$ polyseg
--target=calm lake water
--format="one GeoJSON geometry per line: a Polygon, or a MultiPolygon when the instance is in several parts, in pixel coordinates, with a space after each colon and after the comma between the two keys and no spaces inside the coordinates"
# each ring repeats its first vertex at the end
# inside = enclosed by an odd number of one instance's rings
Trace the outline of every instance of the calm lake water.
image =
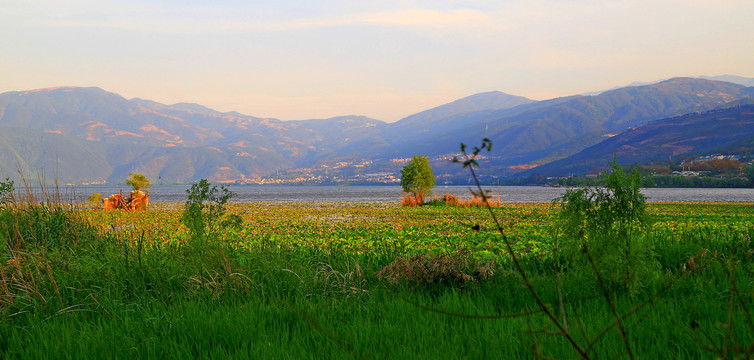
{"type": "MultiPolygon", "coordinates": [[[[402,191],[401,186],[239,186],[228,186],[237,195],[231,200],[237,202],[260,201],[270,202],[281,201],[326,202],[341,202],[354,201],[365,202],[388,201],[400,202],[402,191]]],[[[651,188],[642,190],[648,201],[671,202],[709,202],[713,201],[732,202],[754,202],[754,189],[697,189],[675,188],[651,188]]],[[[567,189],[530,186],[491,186],[484,188],[490,191],[494,198],[500,197],[502,202],[549,202],[563,194],[567,189]]],[[[155,186],[150,188],[150,202],[160,203],[169,202],[186,202],[188,186],[155,186]]],[[[102,193],[104,197],[117,192],[122,187],[106,186],[95,186],[79,187],[61,187],[61,193],[66,198],[84,202],[85,198],[95,192],[102,193]]],[[[439,195],[447,193],[466,198],[470,197],[469,186],[437,186],[433,191],[439,195]]]]}

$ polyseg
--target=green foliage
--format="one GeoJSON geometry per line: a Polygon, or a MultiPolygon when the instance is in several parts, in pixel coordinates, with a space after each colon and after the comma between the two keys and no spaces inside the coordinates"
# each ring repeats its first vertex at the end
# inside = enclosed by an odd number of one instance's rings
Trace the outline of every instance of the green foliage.
{"type": "MultiPolygon", "coordinates": [[[[19,251],[0,257],[0,276],[4,276],[0,292],[0,351],[8,358],[44,358],[56,353],[79,359],[118,357],[157,358],[358,358],[533,358],[532,349],[546,358],[579,358],[576,353],[551,331],[537,331],[546,320],[540,313],[512,319],[506,315],[531,311],[531,296],[505,262],[499,262],[494,275],[467,287],[455,281],[433,281],[421,286],[394,286],[379,278],[377,273],[399,256],[408,259],[419,253],[436,260],[455,251],[449,246],[461,246],[480,256],[500,239],[484,230],[492,226],[480,208],[366,206],[347,203],[228,203],[221,224],[232,211],[245,219],[256,219],[236,238],[239,255],[226,263],[211,263],[207,253],[189,253],[176,246],[185,240],[180,223],[181,214],[170,207],[145,213],[70,211],[70,231],[46,232],[59,227],[60,219],[43,213],[26,216],[23,210],[0,221],[20,229],[32,229],[13,241],[19,251]],[[483,231],[472,231],[459,220],[479,217],[483,231]],[[107,233],[95,232],[83,222],[87,219],[107,233]],[[185,266],[189,255],[201,268],[185,266]],[[445,248],[432,254],[428,249],[439,246],[445,248]]],[[[737,204],[649,204],[649,213],[661,219],[649,232],[662,265],[658,276],[678,282],[645,307],[636,310],[641,301],[620,292],[611,293],[617,313],[625,315],[635,359],[700,359],[713,357],[700,339],[715,352],[731,339],[725,358],[754,344],[754,336],[748,324],[751,314],[751,274],[754,255],[750,254],[754,208],[737,204]],[[736,247],[737,271],[727,270],[716,258],[730,259],[736,247]],[[697,271],[679,277],[691,256],[696,256],[697,271]],[[730,295],[741,304],[729,312],[730,295]],[[732,291],[730,277],[734,278],[739,290],[732,291]],[[702,248],[710,250],[705,257],[699,253],[702,248]]],[[[583,282],[577,269],[560,273],[566,304],[564,310],[574,334],[585,343],[616,320],[591,283],[583,282]]],[[[544,204],[513,204],[497,211],[511,222],[517,245],[527,242],[544,246],[551,244],[545,230],[557,214],[544,204]]],[[[557,308],[559,296],[548,260],[550,249],[541,252],[522,248],[529,277],[547,305],[557,308]]],[[[620,335],[612,328],[595,341],[588,355],[596,359],[620,358],[624,350],[620,335]]],[[[454,263],[435,261],[441,268],[431,269],[432,261],[400,268],[444,275],[454,263]]],[[[646,288],[643,299],[657,289],[646,288]]],[[[496,252],[497,261],[508,255],[496,252]]]]}
{"type": "Polygon", "coordinates": [[[6,178],[5,181],[0,181],[0,206],[6,207],[14,203],[14,182],[8,178],[6,178]]]}
{"type": "Polygon", "coordinates": [[[427,155],[422,156],[414,155],[412,159],[401,171],[401,185],[404,191],[404,192],[413,194],[418,199],[423,199],[435,185],[435,181],[433,171],[429,163],[427,155]]]}
{"type": "Polygon", "coordinates": [[[645,198],[640,192],[643,179],[637,168],[633,167],[628,172],[614,160],[602,174],[601,187],[585,187],[567,190],[560,200],[560,211],[556,228],[563,236],[562,251],[568,260],[593,262],[603,278],[626,288],[635,293],[651,275],[653,266],[650,248],[641,241],[649,224],[645,198]]]}
{"type": "MultiPolygon", "coordinates": [[[[464,142],[460,144],[460,149],[462,153],[466,155],[466,156],[463,162],[463,168],[467,168],[471,166],[476,167],[480,167],[476,159],[481,151],[482,150],[491,151],[492,147],[492,141],[488,138],[483,138],[480,147],[473,147],[471,155],[469,155],[466,151],[467,146],[464,142]]],[[[461,162],[457,157],[454,157],[452,162],[456,163],[461,162]]]]}
{"type": "Polygon", "coordinates": [[[184,206],[184,210],[180,221],[189,229],[190,235],[193,242],[204,243],[213,238],[215,229],[220,225],[219,221],[226,211],[226,204],[235,194],[230,191],[223,185],[219,188],[215,185],[210,186],[210,184],[205,178],[194,184],[187,190],[188,198],[184,206]]]}
{"type": "Polygon", "coordinates": [[[87,198],[87,201],[90,205],[95,206],[96,206],[101,202],[102,198],[102,194],[97,192],[95,192],[87,198]]]}
{"type": "Polygon", "coordinates": [[[754,187],[754,165],[749,165],[743,169],[743,172],[747,177],[752,187],[753,185],[754,187]]]}
{"type": "Polygon", "coordinates": [[[145,190],[148,189],[151,183],[145,175],[136,173],[130,173],[129,178],[125,180],[126,185],[133,187],[133,191],[145,190]]]}
{"type": "Polygon", "coordinates": [[[751,183],[748,179],[736,177],[728,178],[719,178],[708,176],[698,176],[690,177],[674,175],[655,175],[646,178],[651,187],[668,188],[668,187],[679,188],[743,188],[750,187],[751,183]]]}

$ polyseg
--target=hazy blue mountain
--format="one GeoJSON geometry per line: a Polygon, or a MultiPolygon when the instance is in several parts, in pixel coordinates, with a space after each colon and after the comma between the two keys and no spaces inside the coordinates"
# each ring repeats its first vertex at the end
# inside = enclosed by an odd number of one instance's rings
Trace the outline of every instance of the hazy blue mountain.
{"type": "MultiPolygon", "coordinates": [[[[194,181],[203,178],[219,181],[231,181],[272,174],[280,170],[317,167],[341,162],[370,163],[372,172],[397,171],[401,164],[389,160],[420,154],[446,159],[458,152],[460,141],[473,146],[486,136],[494,141],[494,153],[485,163],[489,170],[502,176],[568,157],[624,131],[659,119],[709,110],[739,99],[754,96],[754,88],[726,82],[687,78],[677,78],[654,84],[616,89],[593,96],[580,95],[540,101],[494,92],[477,94],[389,123],[356,115],[296,121],[288,121],[244,115],[236,112],[220,112],[198,104],[184,103],[169,105],[137,98],[129,100],[98,88],[69,87],[0,93],[0,126],[5,129],[0,137],[0,176],[15,176],[19,167],[25,175],[43,167],[47,173],[58,164],[57,179],[62,182],[121,181],[131,172],[140,172],[163,183],[194,181]]],[[[462,169],[443,160],[435,162],[439,173],[459,173],[462,169]]]]}
{"type": "MultiPolygon", "coordinates": [[[[23,130],[4,132],[3,144],[9,149],[25,144],[45,155],[60,153],[63,160],[70,154],[81,154],[82,149],[95,149],[96,159],[82,155],[76,155],[83,160],[74,166],[67,165],[59,167],[58,180],[67,182],[100,181],[122,181],[130,172],[137,171],[165,182],[189,181],[204,178],[220,181],[228,181],[270,174],[276,170],[290,168],[308,159],[316,160],[353,141],[359,141],[370,137],[375,129],[384,126],[385,122],[357,116],[290,122],[244,115],[234,112],[222,113],[197,104],[182,103],[171,105],[140,99],[129,100],[98,88],[66,87],[0,94],[0,125],[23,130]],[[21,134],[42,133],[45,139],[55,135],[55,142],[21,134]],[[86,166],[96,167],[99,171],[80,171],[86,166]]],[[[0,169],[9,176],[16,176],[15,158],[19,158],[22,169],[52,168],[39,162],[37,152],[18,156],[8,151],[0,164],[0,169]]]]}
{"type": "Polygon", "coordinates": [[[184,146],[196,146],[217,135],[207,129],[189,124],[186,120],[153,111],[118,95],[98,88],[86,88],[64,87],[34,91],[14,92],[0,94],[0,109],[4,110],[0,125],[29,128],[38,130],[59,132],[60,134],[86,140],[158,146],[168,144],[184,146]]]}
{"type": "Polygon", "coordinates": [[[690,78],[676,78],[655,84],[624,88],[608,91],[596,96],[576,96],[544,104],[536,103],[519,106],[529,108],[517,112],[517,108],[508,109],[509,114],[502,113],[499,117],[481,118],[469,123],[462,131],[441,132],[430,129],[431,135],[427,140],[406,144],[393,144],[394,148],[403,149],[411,148],[415,153],[425,153],[435,155],[457,151],[459,142],[476,145],[484,136],[490,138],[495,146],[496,158],[493,163],[503,171],[506,166],[528,166],[539,165],[572,155],[628,128],[639,126],[658,119],[712,109],[747,95],[749,89],[737,84],[690,78]]]}
{"type": "Polygon", "coordinates": [[[745,86],[750,87],[754,86],[754,78],[748,78],[740,76],[732,75],[719,75],[717,76],[699,76],[698,78],[717,81],[723,81],[737,84],[745,86]]]}
{"type": "Polygon", "coordinates": [[[24,128],[0,126],[0,180],[8,177],[18,180],[25,179],[35,184],[40,176],[50,184],[56,180],[63,184],[68,183],[76,183],[105,180],[109,177],[113,169],[104,155],[104,146],[85,142],[59,134],[24,128]]]}
{"type": "Polygon", "coordinates": [[[506,94],[498,91],[491,91],[473,95],[409,116],[389,125],[382,131],[381,136],[394,146],[399,145],[401,141],[413,142],[441,132],[447,132],[465,128],[469,124],[486,117],[491,113],[497,110],[513,108],[517,106],[535,102],[524,97],[506,94]]]}
{"type": "Polygon", "coordinates": [[[727,149],[731,151],[742,148],[754,139],[754,104],[751,101],[729,107],[706,112],[690,114],[656,121],[627,131],[605,140],[570,157],[535,168],[530,171],[549,176],[559,176],[572,174],[583,175],[586,171],[601,170],[615,157],[618,162],[625,165],[637,163],[641,164],[688,155],[696,155],[715,150],[727,149]]]}
{"type": "Polygon", "coordinates": [[[416,124],[421,124],[425,126],[429,124],[435,125],[455,116],[462,114],[486,110],[495,110],[511,108],[520,105],[533,102],[535,101],[524,97],[506,94],[498,91],[492,91],[472,95],[407,117],[398,121],[395,125],[406,126],[416,124]]]}
{"type": "Polygon", "coordinates": [[[636,81],[624,86],[617,86],[604,90],[592,91],[580,94],[580,95],[589,96],[594,96],[599,95],[607,91],[615,90],[627,87],[642,86],[654,84],[667,80],[668,79],[661,79],[661,80],[642,82],[636,81]]]}

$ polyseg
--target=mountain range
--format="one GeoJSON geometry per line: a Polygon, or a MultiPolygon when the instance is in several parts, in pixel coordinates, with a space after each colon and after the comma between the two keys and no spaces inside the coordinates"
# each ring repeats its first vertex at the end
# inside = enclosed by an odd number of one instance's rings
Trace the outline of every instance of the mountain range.
{"type": "MultiPolygon", "coordinates": [[[[690,137],[678,117],[697,115],[701,121],[719,121],[713,110],[728,106],[728,110],[745,108],[746,99],[754,97],[754,87],[746,87],[752,79],[727,76],[724,81],[695,78],[675,78],[651,84],[619,88],[592,95],[579,95],[539,101],[498,92],[480,93],[412,115],[393,123],[353,115],[322,119],[291,121],[256,117],[233,112],[219,112],[197,104],[181,103],[170,105],[137,98],[131,99],[94,87],[65,87],[1,93],[0,101],[0,177],[53,177],[63,183],[121,182],[132,172],[142,173],[157,183],[183,183],[205,178],[220,182],[251,182],[263,178],[333,181],[352,179],[368,179],[372,176],[396,176],[405,160],[415,154],[429,154],[436,174],[450,178],[462,173],[460,167],[447,160],[458,154],[459,144],[463,142],[473,146],[486,136],[493,141],[494,149],[482,162],[487,172],[502,176],[521,174],[525,170],[556,174],[588,170],[587,158],[600,162],[609,151],[619,153],[622,148],[615,145],[640,128],[669,119],[664,129],[676,128],[677,138],[690,137]],[[575,161],[583,167],[563,166],[575,161]]],[[[641,162],[650,160],[662,152],[646,145],[641,155],[626,157],[627,161],[641,162]]],[[[721,146],[744,139],[736,136],[718,136],[714,143],[721,146]]],[[[645,136],[657,136],[657,146],[675,139],[647,130],[645,136]]],[[[707,147],[681,146],[674,153],[700,151],[707,147]]],[[[746,111],[731,115],[745,123],[752,115],[746,111]]],[[[733,131],[731,126],[712,127],[707,130],[722,133],[733,131]]],[[[747,134],[754,126],[738,126],[736,134],[747,134]]]]}
{"type": "Polygon", "coordinates": [[[564,176],[604,169],[606,164],[615,158],[621,163],[628,164],[669,161],[675,157],[713,153],[724,153],[751,152],[754,147],[744,148],[743,144],[754,143],[754,100],[748,99],[735,102],[711,111],[689,114],[653,122],[624,132],[583,150],[571,157],[546,164],[535,170],[553,176],[564,176]]]}

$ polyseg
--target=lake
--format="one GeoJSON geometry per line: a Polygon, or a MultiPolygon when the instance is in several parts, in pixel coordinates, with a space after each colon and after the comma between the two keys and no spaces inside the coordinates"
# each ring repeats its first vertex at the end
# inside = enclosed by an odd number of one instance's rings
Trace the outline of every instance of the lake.
{"type": "MultiPolygon", "coordinates": [[[[258,201],[271,202],[279,201],[326,202],[342,202],[353,201],[366,202],[389,201],[400,202],[402,191],[401,186],[247,186],[231,185],[227,187],[237,195],[231,201],[238,202],[258,201]]],[[[740,189],[660,188],[641,189],[648,201],[669,202],[754,202],[754,189],[740,189]]],[[[483,188],[490,191],[495,200],[499,194],[501,202],[549,202],[563,194],[567,188],[561,188],[530,186],[491,186],[483,188]]],[[[186,202],[188,186],[152,186],[150,190],[150,202],[158,203],[171,202],[186,202]]],[[[76,186],[74,187],[61,187],[61,194],[67,199],[73,198],[82,202],[94,192],[102,193],[104,197],[117,192],[122,187],[108,186],[76,186]]],[[[446,193],[466,198],[470,197],[469,186],[438,186],[432,190],[439,196],[446,193]]]]}

